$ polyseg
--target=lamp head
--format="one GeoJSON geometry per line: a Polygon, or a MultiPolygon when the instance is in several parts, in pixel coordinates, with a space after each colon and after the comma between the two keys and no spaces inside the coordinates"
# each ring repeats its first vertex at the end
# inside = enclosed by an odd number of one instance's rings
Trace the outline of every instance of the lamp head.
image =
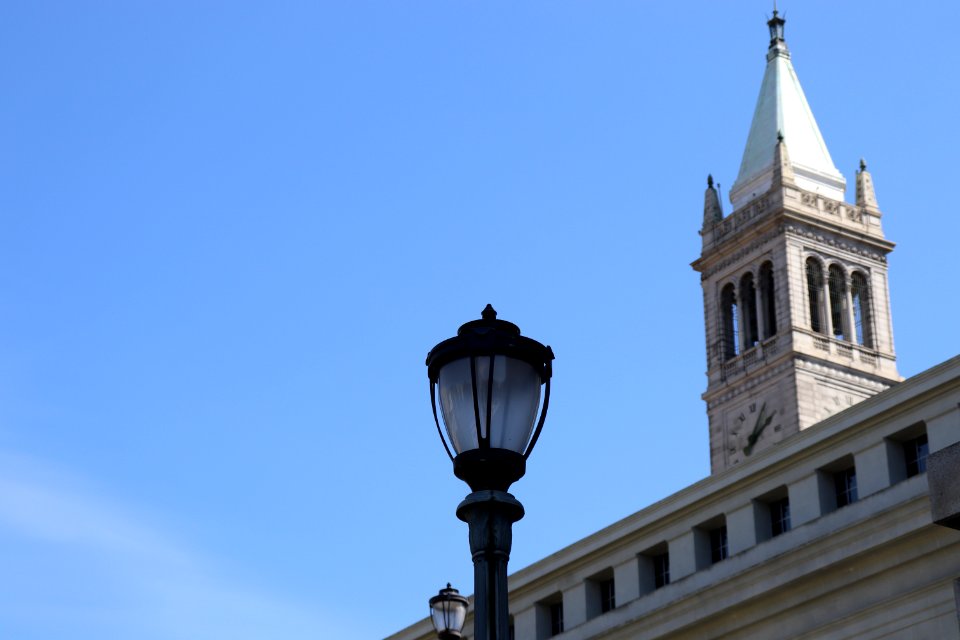
{"type": "Polygon", "coordinates": [[[461,638],[462,631],[465,621],[468,605],[468,599],[459,594],[458,590],[451,587],[448,582],[446,588],[440,590],[438,594],[429,600],[431,619],[440,639],[441,640],[455,640],[461,638]]]}
{"type": "Polygon", "coordinates": [[[473,490],[492,489],[504,491],[525,473],[525,463],[540,434],[548,408],[553,355],[551,348],[522,335],[515,324],[497,318],[496,312],[489,303],[479,319],[461,325],[456,336],[435,345],[426,358],[435,421],[445,448],[453,461],[455,474],[469,484],[473,490]],[[437,408],[438,400],[447,438],[440,426],[437,408]]]}

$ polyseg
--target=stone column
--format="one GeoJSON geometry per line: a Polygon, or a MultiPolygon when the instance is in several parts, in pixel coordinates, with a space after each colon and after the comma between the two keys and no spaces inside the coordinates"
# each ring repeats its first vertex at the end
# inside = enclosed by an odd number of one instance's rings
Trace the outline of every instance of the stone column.
{"type": "Polygon", "coordinates": [[[513,613],[514,629],[514,634],[516,638],[525,638],[534,639],[538,638],[537,621],[537,607],[536,606],[517,612],[513,613]]]}
{"type": "Polygon", "coordinates": [[[728,547],[729,555],[733,556],[754,546],[762,540],[760,532],[761,511],[756,503],[752,501],[746,505],[731,511],[726,515],[726,522],[728,537],[728,547]]]}
{"type": "Polygon", "coordinates": [[[670,561],[670,572],[671,582],[674,582],[682,578],[692,574],[697,571],[697,553],[695,542],[694,531],[690,530],[673,539],[668,542],[668,550],[670,561]]]}
{"type": "MultiPolygon", "coordinates": [[[[855,465],[857,472],[857,485],[859,498],[863,498],[887,488],[893,484],[895,471],[893,462],[897,457],[899,444],[885,439],[879,443],[855,454],[855,465]]],[[[903,467],[902,472],[896,480],[905,479],[906,475],[905,467],[903,467]]],[[[902,453],[899,454],[900,463],[899,467],[903,465],[902,458],[902,453]]]]}
{"type": "Polygon", "coordinates": [[[831,338],[835,337],[834,331],[832,313],[832,303],[830,293],[830,287],[829,268],[828,266],[823,275],[823,285],[820,291],[820,306],[823,319],[823,323],[826,335],[831,338]]]}
{"type": "Polygon", "coordinates": [[[828,487],[825,479],[820,472],[816,472],[788,486],[788,492],[791,514],[792,527],[796,527],[820,517],[824,512],[824,497],[828,487]]]}
{"type": "Polygon", "coordinates": [[[747,295],[743,289],[742,279],[735,285],[735,292],[737,301],[739,321],[739,334],[738,338],[740,346],[740,356],[752,346],[749,342],[748,334],[749,316],[747,309],[748,303],[746,299],[747,295]]]}
{"type": "Polygon", "coordinates": [[[852,297],[852,286],[850,274],[846,273],[844,276],[844,316],[848,328],[845,329],[844,334],[848,341],[854,343],[859,343],[856,334],[856,327],[852,297]]]}
{"type": "Polygon", "coordinates": [[[564,629],[571,629],[584,623],[588,618],[588,585],[586,581],[581,581],[569,589],[562,591],[564,629]]]}
{"type": "Polygon", "coordinates": [[[753,275],[755,296],[755,304],[757,323],[757,331],[758,343],[762,343],[766,334],[766,320],[763,305],[761,282],[759,276],[759,269],[755,269],[753,275]]]}
{"type": "MultiPolygon", "coordinates": [[[[613,567],[617,606],[620,606],[639,597],[641,593],[640,558],[636,556],[614,567],[613,567]]],[[[652,568],[648,572],[651,583],[652,581],[652,568]]]]}

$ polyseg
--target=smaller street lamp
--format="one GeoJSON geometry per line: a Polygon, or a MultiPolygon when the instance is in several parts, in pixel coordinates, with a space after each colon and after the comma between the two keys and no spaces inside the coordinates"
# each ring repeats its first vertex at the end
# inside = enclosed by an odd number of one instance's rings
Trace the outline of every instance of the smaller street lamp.
{"type": "Polygon", "coordinates": [[[523,505],[506,491],[525,474],[526,461],[539,437],[547,413],[554,355],[551,348],[522,335],[515,324],[499,319],[491,305],[487,305],[480,318],[462,325],[455,336],[436,345],[426,359],[435,422],[443,444],[453,464],[454,474],[469,485],[472,491],[457,507],[457,517],[468,524],[470,546],[474,567],[474,640],[507,640],[509,633],[507,586],[507,566],[512,544],[512,524],[524,517],[523,505]],[[440,425],[438,413],[442,415],[447,437],[440,425]]]}
{"type": "Polygon", "coordinates": [[[438,595],[432,597],[429,601],[432,622],[440,640],[458,640],[462,638],[462,631],[465,621],[469,601],[447,582],[447,587],[439,591],[438,595]]]}

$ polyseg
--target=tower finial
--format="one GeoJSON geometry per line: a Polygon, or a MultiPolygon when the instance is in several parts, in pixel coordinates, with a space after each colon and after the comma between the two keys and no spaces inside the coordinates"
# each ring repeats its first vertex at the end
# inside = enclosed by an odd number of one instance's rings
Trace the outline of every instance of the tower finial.
{"type": "Polygon", "coordinates": [[[778,130],[777,139],[778,141],[774,149],[773,183],[775,187],[780,187],[785,184],[795,184],[795,176],[792,165],[782,131],[778,130]]]}
{"type": "Polygon", "coordinates": [[[714,182],[712,174],[708,174],[707,181],[707,188],[705,192],[703,226],[704,230],[710,229],[716,223],[723,220],[723,214],[722,207],[719,196],[719,184],[714,189],[714,182]]]}
{"type": "Polygon", "coordinates": [[[767,23],[770,33],[770,48],[774,47],[779,43],[785,42],[784,33],[785,18],[780,17],[777,8],[775,0],[772,18],[767,23]]]}
{"type": "Polygon", "coordinates": [[[879,208],[871,175],[867,170],[867,166],[865,161],[862,157],[860,160],[860,169],[856,175],[856,203],[858,207],[863,207],[870,211],[879,213],[879,208]]]}

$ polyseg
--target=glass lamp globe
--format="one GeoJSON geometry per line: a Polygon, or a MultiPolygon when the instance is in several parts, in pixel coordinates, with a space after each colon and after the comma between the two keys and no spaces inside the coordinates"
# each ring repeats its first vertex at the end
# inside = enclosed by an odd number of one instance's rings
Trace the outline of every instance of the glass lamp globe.
{"type": "Polygon", "coordinates": [[[450,583],[447,583],[447,587],[440,590],[438,594],[430,599],[429,603],[432,622],[440,640],[453,640],[462,638],[462,631],[465,621],[468,605],[468,599],[459,594],[458,590],[451,587],[450,583]]]}

